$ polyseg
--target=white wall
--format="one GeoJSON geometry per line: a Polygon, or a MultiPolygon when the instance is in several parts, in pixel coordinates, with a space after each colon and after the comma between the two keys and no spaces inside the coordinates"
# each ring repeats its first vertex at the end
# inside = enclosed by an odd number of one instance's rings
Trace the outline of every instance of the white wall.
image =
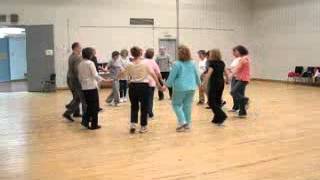
{"type": "MultiPolygon", "coordinates": [[[[104,60],[108,59],[111,51],[123,48],[128,48],[133,45],[138,45],[144,47],[158,47],[158,39],[170,34],[174,38],[176,34],[176,10],[175,12],[176,5],[174,0],[94,0],[71,0],[67,1],[63,0],[48,1],[38,0],[1,0],[0,13],[15,13],[19,14],[21,20],[20,24],[28,25],[33,24],[54,24],[55,29],[55,55],[57,79],[58,88],[67,86],[65,80],[67,68],[67,57],[70,52],[68,48],[73,41],[79,41],[85,46],[92,46],[97,48],[99,57],[104,60]],[[144,28],[126,28],[123,26],[129,26],[129,17],[144,18],[155,18],[156,29],[144,28]]],[[[230,49],[237,44],[246,44],[249,33],[249,26],[251,15],[251,0],[181,0],[181,26],[186,28],[181,30],[181,42],[192,47],[193,53],[200,49],[206,49],[218,47],[224,52],[225,58],[228,62],[231,58],[230,49]]]]}
{"type": "Polygon", "coordinates": [[[287,74],[289,70],[293,70],[295,66],[299,65],[308,66],[320,66],[319,54],[320,46],[320,0],[255,0],[253,4],[253,16],[252,41],[254,45],[252,50],[254,55],[254,67],[255,77],[266,79],[271,79],[282,80],[286,79],[287,74]]]}

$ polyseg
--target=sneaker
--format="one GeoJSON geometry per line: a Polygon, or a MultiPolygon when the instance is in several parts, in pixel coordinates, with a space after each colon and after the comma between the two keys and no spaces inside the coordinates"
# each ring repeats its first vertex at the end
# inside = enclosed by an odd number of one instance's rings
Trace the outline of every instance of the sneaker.
{"type": "Polygon", "coordinates": [[[133,122],[130,126],[130,133],[133,134],[136,132],[136,126],[133,122]]]}
{"type": "Polygon", "coordinates": [[[200,101],[196,104],[199,105],[203,105],[205,103],[202,101],[200,101]]]}
{"type": "Polygon", "coordinates": [[[145,126],[143,126],[143,128],[142,126],[139,132],[139,133],[143,134],[148,132],[148,128],[145,126]]]}
{"type": "Polygon", "coordinates": [[[185,124],[184,127],[184,129],[188,131],[192,129],[191,128],[189,124],[185,124]]]}
{"type": "Polygon", "coordinates": [[[120,103],[123,103],[124,102],[123,98],[120,98],[120,103]]]}
{"type": "Polygon", "coordinates": [[[184,132],[185,130],[185,126],[187,125],[181,125],[176,128],[176,132],[184,132]]]}
{"type": "Polygon", "coordinates": [[[232,109],[227,112],[234,113],[236,113],[240,110],[232,109]]]}
{"type": "Polygon", "coordinates": [[[94,127],[89,127],[90,130],[97,130],[102,128],[100,127],[102,126],[98,125],[94,127]]]}
{"type": "Polygon", "coordinates": [[[129,100],[126,98],[127,97],[123,98],[123,102],[127,102],[129,100]]]}

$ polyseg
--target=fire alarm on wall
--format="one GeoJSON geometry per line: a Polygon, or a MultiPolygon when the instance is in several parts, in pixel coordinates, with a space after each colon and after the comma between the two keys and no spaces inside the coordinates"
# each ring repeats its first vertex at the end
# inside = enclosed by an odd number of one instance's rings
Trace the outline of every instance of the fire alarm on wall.
{"type": "Polygon", "coordinates": [[[18,14],[11,14],[10,17],[10,22],[13,23],[18,23],[19,19],[19,18],[18,14]]]}

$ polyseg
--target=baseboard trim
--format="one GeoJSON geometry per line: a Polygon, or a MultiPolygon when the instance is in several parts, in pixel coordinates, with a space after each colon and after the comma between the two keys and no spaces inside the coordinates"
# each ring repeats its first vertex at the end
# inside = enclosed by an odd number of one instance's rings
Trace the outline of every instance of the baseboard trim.
{"type": "MultiPolygon", "coordinates": [[[[283,83],[288,83],[287,81],[283,80],[279,80],[269,79],[265,79],[255,78],[250,79],[253,81],[259,81],[268,82],[283,83]]],[[[289,83],[293,83],[291,82],[289,82],[289,83]]]]}
{"type": "Polygon", "coordinates": [[[268,82],[276,83],[287,84],[294,85],[305,86],[316,87],[320,87],[320,83],[312,83],[298,82],[283,80],[278,80],[268,79],[252,78],[252,81],[268,82]]]}

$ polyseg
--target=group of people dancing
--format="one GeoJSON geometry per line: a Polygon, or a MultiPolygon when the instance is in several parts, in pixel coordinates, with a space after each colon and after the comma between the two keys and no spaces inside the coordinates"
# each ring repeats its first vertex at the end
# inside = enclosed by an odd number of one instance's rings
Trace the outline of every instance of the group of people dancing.
{"type": "Polygon", "coordinates": [[[209,108],[213,113],[212,123],[219,126],[223,124],[227,118],[227,115],[222,108],[225,103],[222,99],[225,85],[231,81],[231,94],[233,98],[233,108],[228,112],[237,113],[240,118],[246,117],[249,102],[249,98],[245,96],[245,89],[250,80],[250,60],[248,51],[243,45],[236,46],[233,50],[234,59],[231,65],[227,67],[223,60],[219,49],[214,49],[207,51],[202,50],[198,51],[199,61],[193,61],[189,47],[182,45],[178,46],[177,60],[172,60],[163,47],[159,47],[159,54],[154,58],[156,52],[152,48],[144,50],[142,48],[135,46],[130,49],[130,56],[128,50],[114,51],[111,60],[105,68],[97,66],[96,51],[90,47],[82,49],[80,43],[77,42],[72,44],[72,53],[69,58],[68,65],[67,83],[73,97],[69,104],[67,104],[63,117],[73,122],[75,117],[82,117],[82,125],[86,128],[93,130],[100,129],[98,118],[98,113],[101,111],[99,99],[99,84],[102,82],[108,82],[112,83],[112,90],[106,101],[111,106],[116,106],[127,101],[127,90],[131,105],[130,122],[129,131],[133,134],[137,132],[139,120],[140,124],[139,133],[144,133],[148,132],[148,120],[154,117],[153,107],[154,101],[154,92],[157,87],[159,100],[164,100],[164,92],[169,91],[173,111],[175,112],[178,124],[176,130],[178,132],[186,132],[191,129],[192,121],[192,107],[196,91],[199,90],[199,105],[205,104],[205,96],[207,96],[207,103],[209,108]],[[99,75],[98,71],[109,72],[109,78],[105,79],[99,75]],[[84,114],[80,115],[80,103],[84,114]]]}

